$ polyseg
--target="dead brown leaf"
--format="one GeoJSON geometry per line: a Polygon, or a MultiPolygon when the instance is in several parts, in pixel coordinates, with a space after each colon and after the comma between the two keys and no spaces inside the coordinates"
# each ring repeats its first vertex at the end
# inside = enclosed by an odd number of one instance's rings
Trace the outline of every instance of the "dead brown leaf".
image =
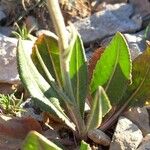
{"type": "Polygon", "coordinates": [[[40,125],[37,121],[32,118],[26,118],[10,117],[2,115],[0,117],[0,149],[5,150],[16,150],[20,148],[24,138],[25,138],[29,131],[34,130],[40,133],[42,132],[42,129],[40,125]]]}
{"type": "Polygon", "coordinates": [[[72,1],[66,0],[61,0],[60,2],[62,11],[63,13],[64,19],[65,17],[65,19],[66,24],[68,21],[74,21],[73,17],[74,18],[84,18],[90,15],[91,15],[91,11],[90,4],[88,0],[76,0],[72,1]]]}
{"type": "Polygon", "coordinates": [[[54,116],[47,112],[43,112],[43,123],[53,129],[57,131],[62,128],[65,127],[66,127],[64,123],[65,122],[63,122],[57,118],[54,117],[54,116]]]}
{"type": "Polygon", "coordinates": [[[0,135],[4,135],[9,136],[11,137],[20,139],[21,138],[23,139],[27,135],[29,131],[34,130],[40,133],[42,132],[41,126],[40,125],[35,119],[31,118],[27,118],[9,117],[2,115],[0,117],[0,135]]]}
{"type": "Polygon", "coordinates": [[[94,69],[98,60],[99,60],[101,56],[104,51],[104,48],[99,48],[97,49],[96,49],[92,55],[92,56],[89,61],[88,69],[89,81],[90,83],[93,73],[94,69]]]}

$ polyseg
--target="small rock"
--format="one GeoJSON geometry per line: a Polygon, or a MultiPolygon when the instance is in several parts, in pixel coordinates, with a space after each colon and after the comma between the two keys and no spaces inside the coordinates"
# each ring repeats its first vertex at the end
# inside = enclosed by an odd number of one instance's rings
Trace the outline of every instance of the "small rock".
{"type": "Polygon", "coordinates": [[[32,104],[31,98],[29,98],[19,106],[24,110],[18,113],[20,114],[17,114],[21,117],[27,118],[30,117],[34,118],[35,120],[42,121],[43,119],[43,118],[42,114],[39,114],[35,113],[35,111],[33,107],[33,102],[32,104]]]}
{"type": "Polygon", "coordinates": [[[51,139],[56,139],[54,140],[59,139],[60,139],[60,137],[57,131],[55,130],[49,129],[45,131],[43,132],[45,133],[43,133],[46,138],[51,139]]]}
{"type": "Polygon", "coordinates": [[[143,51],[144,51],[146,47],[145,40],[146,42],[144,35],[145,34],[145,30],[141,30],[143,31],[138,32],[135,34],[124,34],[126,38],[130,48],[135,49],[137,46],[138,51],[142,52],[143,51]]]}
{"type": "Polygon", "coordinates": [[[0,11],[0,21],[1,21],[6,18],[6,17],[5,13],[1,10],[0,11]]]}
{"type": "Polygon", "coordinates": [[[129,0],[129,3],[133,5],[134,9],[134,13],[137,14],[139,14],[143,17],[150,14],[150,1],[148,0],[129,0]]]}
{"type": "Polygon", "coordinates": [[[96,12],[106,9],[106,5],[109,4],[123,3],[127,3],[127,0],[93,0],[91,3],[92,8],[94,8],[94,13],[96,10],[96,12]]]}
{"type": "Polygon", "coordinates": [[[105,146],[109,146],[111,141],[110,139],[105,133],[98,129],[95,129],[88,132],[88,137],[93,141],[98,144],[105,146]]]}
{"type": "Polygon", "coordinates": [[[128,112],[127,110],[124,114],[125,117],[129,119],[139,127],[143,134],[144,135],[148,134],[149,132],[150,134],[150,126],[149,115],[147,109],[144,107],[140,108],[140,107],[136,108],[131,108],[128,112]]]}
{"type": "MultiPolygon", "coordinates": [[[[14,38],[7,37],[1,34],[0,35],[0,83],[19,84],[18,83],[20,82],[18,73],[17,69],[16,58],[16,50],[18,39],[14,38]]],[[[33,41],[29,41],[25,40],[24,42],[26,49],[28,52],[30,54],[32,50],[33,43],[34,43],[33,41]]]]}
{"type": "MultiPolygon", "coordinates": [[[[144,28],[148,28],[146,27],[150,26],[150,14],[142,18],[142,27],[144,28]]],[[[150,36],[149,35],[149,37],[150,37],[150,36]]]]}
{"type": "Polygon", "coordinates": [[[150,150],[150,134],[148,134],[143,138],[142,142],[137,150],[150,150]]]}
{"type": "Polygon", "coordinates": [[[125,37],[128,43],[129,47],[131,51],[132,60],[133,60],[140,54],[142,54],[140,53],[146,49],[146,45],[145,41],[144,36],[145,31],[140,31],[142,32],[139,32],[135,34],[125,34],[125,37]]]}
{"type": "Polygon", "coordinates": [[[85,49],[86,55],[86,57],[88,61],[89,61],[93,53],[92,48],[87,48],[85,49]]]}
{"type": "Polygon", "coordinates": [[[96,40],[102,40],[102,39],[111,35],[112,35],[118,31],[123,32],[134,32],[140,29],[141,28],[141,24],[137,23],[137,19],[136,22],[134,20],[130,19],[131,14],[133,13],[133,9],[131,5],[122,3],[120,4],[110,5],[106,5],[106,10],[105,10],[98,12],[91,16],[84,19],[78,21],[74,23],[75,26],[81,35],[82,38],[84,43],[87,44],[96,40]]]}
{"type": "Polygon", "coordinates": [[[141,26],[142,22],[142,18],[140,14],[136,14],[131,17],[131,18],[137,25],[141,26]]]}
{"type": "Polygon", "coordinates": [[[110,145],[110,149],[108,150],[136,150],[137,146],[138,147],[142,140],[143,136],[141,130],[133,123],[128,119],[124,117],[120,117],[117,124],[114,135],[113,136],[112,141],[110,145]]]}
{"type": "Polygon", "coordinates": [[[12,30],[11,27],[5,27],[7,26],[1,27],[0,25],[0,34],[2,34],[6,36],[10,36],[12,34],[12,30]]]}
{"type": "Polygon", "coordinates": [[[12,88],[12,84],[2,83],[0,83],[0,93],[3,94],[10,94],[14,92],[14,90],[12,88]]]}
{"type": "Polygon", "coordinates": [[[43,119],[43,118],[42,114],[38,114],[40,115],[33,113],[36,111],[32,108],[24,108],[22,112],[20,112],[20,116],[26,118],[31,117],[35,119],[35,120],[42,121],[43,119]]]}
{"type": "Polygon", "coordinates": [[[101,2],[105,2],[109,4],[124,3],[127,3],[127,0],[101,0],[101,2]]]}
{"type": "Polygon", "coordinates": [[[21,103],[20,107],[24,109],[33,107],[32,99],[31,98],[27,98],[23,103],[21,103]]]}

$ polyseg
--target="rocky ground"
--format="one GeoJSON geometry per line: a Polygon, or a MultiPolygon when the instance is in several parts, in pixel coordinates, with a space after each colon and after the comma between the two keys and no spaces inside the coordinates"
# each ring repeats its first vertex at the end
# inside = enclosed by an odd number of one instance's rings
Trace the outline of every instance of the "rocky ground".
{"type": "MultiPolygon", "coordinates": [[[[72,21],[74,25],[80,34],[83,40],[88,59],[97,48],[107,46],[113,35],[118,31],[123,32],[131,50],[132,60],[145,50],[146,44],[146,40],[150,40],[150,0],[101,0],[103,1],[96,0],[79,3],[78,1],[72,4],[69,0],[60,1],[63,13],[65,17],[65,21],[72,21]]],[[[13,0],[9,1],[5,0],[1,0],[0,3],[0,93],[8,94],[14,91],[13,86],[19,87],[21,85],[17,70],[16,59],[16,48],[18,39],[12,36],[12,31],[15,30],[14,23],[15,21],[20,25],[24,23],[26,24],[28,29],[31,29],[34,25],[33,35],[36,37],[43,33],[46,34],[50,34],[47,30],[49,27],[52,32],[53,30],[53,26],[49,18],[45,3],[41,1],[30,1],[30,0],[23,2],[13,0]]],[[[125,112],[118,120],[114,133],[109,136],[97,129],[88,136],[96,143],[104,146],[99,146],[99,149],[122,150],[146,150],[150,149],[150,123],[149,121],[150,107],[143,107],[141,108],[134,108],[125,112]]],[[[43,120],[41,114],[36,114],[32,105],[22,105],[27,111],[22,113],[22,115],[27,117],[31,116],[39,121],[43,120]]],[[[30,54],[33,43],[33,41],[26,40],[26,47],[30,54]]],[[[0,117],[0,129],[6,120],[5,118],[0,117]]],[[[16,148],[19,145],[20,141],[15,137],[16,148]]],[[[0,141],[0,147],[6,146],[5,144],[6,140],[3,139],[2,146],[0,141]]],[[[13,145],[11,140],[7,140],[7,142],[13,145]]],[[[11,136],[8,131],[5,136],[11,136]]],[[[7,129],[12,129],[9,124],[7,129]]],[[[0,130],[3,134],[2,129],[0,130]]]]}

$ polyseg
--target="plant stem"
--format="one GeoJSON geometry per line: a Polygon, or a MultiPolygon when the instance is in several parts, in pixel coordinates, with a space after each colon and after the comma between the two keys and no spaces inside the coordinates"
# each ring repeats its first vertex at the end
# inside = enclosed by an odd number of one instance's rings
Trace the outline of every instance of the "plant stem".
{"type": "Polygon", "coordinates": [[[67,95],[71,101],[72,103],[73,101],[74,108],[68,108],[71,119],[73,120],[77,127],[77,129],[80,135],[82,135],[85,129],[85,125],[80,112],[77,106],[77,105],[73,92],[71,81],[69,73],[69,60],[68,62],[69,51],[68,46],[69,48],[69,35],[65,25],[63,17],[60,9],[58,0],[47,0],[47,4],[48,8],[49,11],[55,28],[56,33],[58,37],[58,41],[60,52],[60,62],[61,70],[63,85],[65,91],[67,95]]]}
{"type": "Polygon", "coordinates": [[[55,29],[56,32],[58,37],[58,43],[60,51],[60,60],[61,72],[62,76],[63,86],[65,90],[65,91],[71,100],[75,103],[75,99],[74,97],[72,88],[69,73],[69,63],[67,57],[68,59],[68,53],[69,53],[68,49],[69,45],[69,40],[68,33],[66,29],[63,17],[60,9],[58,0],[47,0],[47,5],[53,22],[55,29]]]}
{"type": "Polygon", "coordinates": [[[61,13],[58,0],[47,0],[48,8],[53,22],[57,35],[59,38],[59,43],[61,51],[65,52],[64,51],[68,48],[68,33],[66,29],[63,17],[61,13]]]}

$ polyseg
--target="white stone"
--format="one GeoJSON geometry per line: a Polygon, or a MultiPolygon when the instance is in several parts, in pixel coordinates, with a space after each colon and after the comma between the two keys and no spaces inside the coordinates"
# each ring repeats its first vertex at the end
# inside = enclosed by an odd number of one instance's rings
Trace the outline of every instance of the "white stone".
{"type": "MultiPolygon", "coordinates": [[[[0,34],[0,83],[8,83],[12,84],[20,82],[19,81],[19,77],[17,69],[16,54],[16,50],[18,39],[14,38],[7,37],[3,35],[0,34]]],[[[27,53],[31,53],[33,44],[35,42],[31,41],[24,41],[25,46],[27,51],[29,52],[27,53]]]]}
{"type": "Polygon", "coordinates": [[[0,21],[5,18],[6,18],[6,17],[5,13],[1,10],[1,7],[0,9],[0,21]]]}
{"type": "Polygon", "coordinates": [[[139,107],[135,108],[132,108],[124,113],[123,115],[127,118],[129,119],[139,127],[143,134],[144,135],[148,134],[149,132],[150,134],[150,124],[149,115],[147,109],[144,107],[141,108],[139,107]]]}
{"type": "Polygon", "coordinates": [[[110,145],[111,140],[110,139],[105,133],[98,129],[94,129],[88,132],[88,137],[93,141],[98,144],[106,146],[110,145]]]}
{"type": "Polygon", "coordinates": [[[146,16],[150,14],[150,1],[148,0],[129,0],[129,3],[132,4],[135,10],[134,9],[134,13],[140,14],[142,17],[146,16]]]}
{"type": "MultiPolygon", "coordinates": [[[[134,32],[140,29],[141,28],[141,24],[138,23],[142,21],[136,21],[132,20],[130,17],[133,13],[133,9],[131,5],[129,4],[122,3],[120,4],[110,5],[106,5],[106,10],[101,11],[96,13],[91,16],[84,19],[78,21],[74,23],[75,26],[81,35],[83,42],[88,44],[88,43],[96,40],[100,40],[104,39],[104,38],[112,35],[118,31],[123,32],[134,32]]],[[[141,19],[140,17],[139,19],[141,19]]]]}
{"type": "Polygon", "coordinates": [[[136,58],[139,54],[142,54],[140,53],[146,49],[146,46],[144,36],[144,32],[146,31],[142,31],[140,32],[139,32],[135,34],[125,34],[125,38],[126,38],[131,52],[132,60],[136,58]]]}
{"type": "Polygon", "coordinates": [[[110,149],[108,150],[136,150],[139,145],[141,142],[143,138],[143,136],[141,130],[133,123],[128,119],[124,117],[120,117],[117,124],[112,140],[111,144],[110,145],[110,149]]]}

